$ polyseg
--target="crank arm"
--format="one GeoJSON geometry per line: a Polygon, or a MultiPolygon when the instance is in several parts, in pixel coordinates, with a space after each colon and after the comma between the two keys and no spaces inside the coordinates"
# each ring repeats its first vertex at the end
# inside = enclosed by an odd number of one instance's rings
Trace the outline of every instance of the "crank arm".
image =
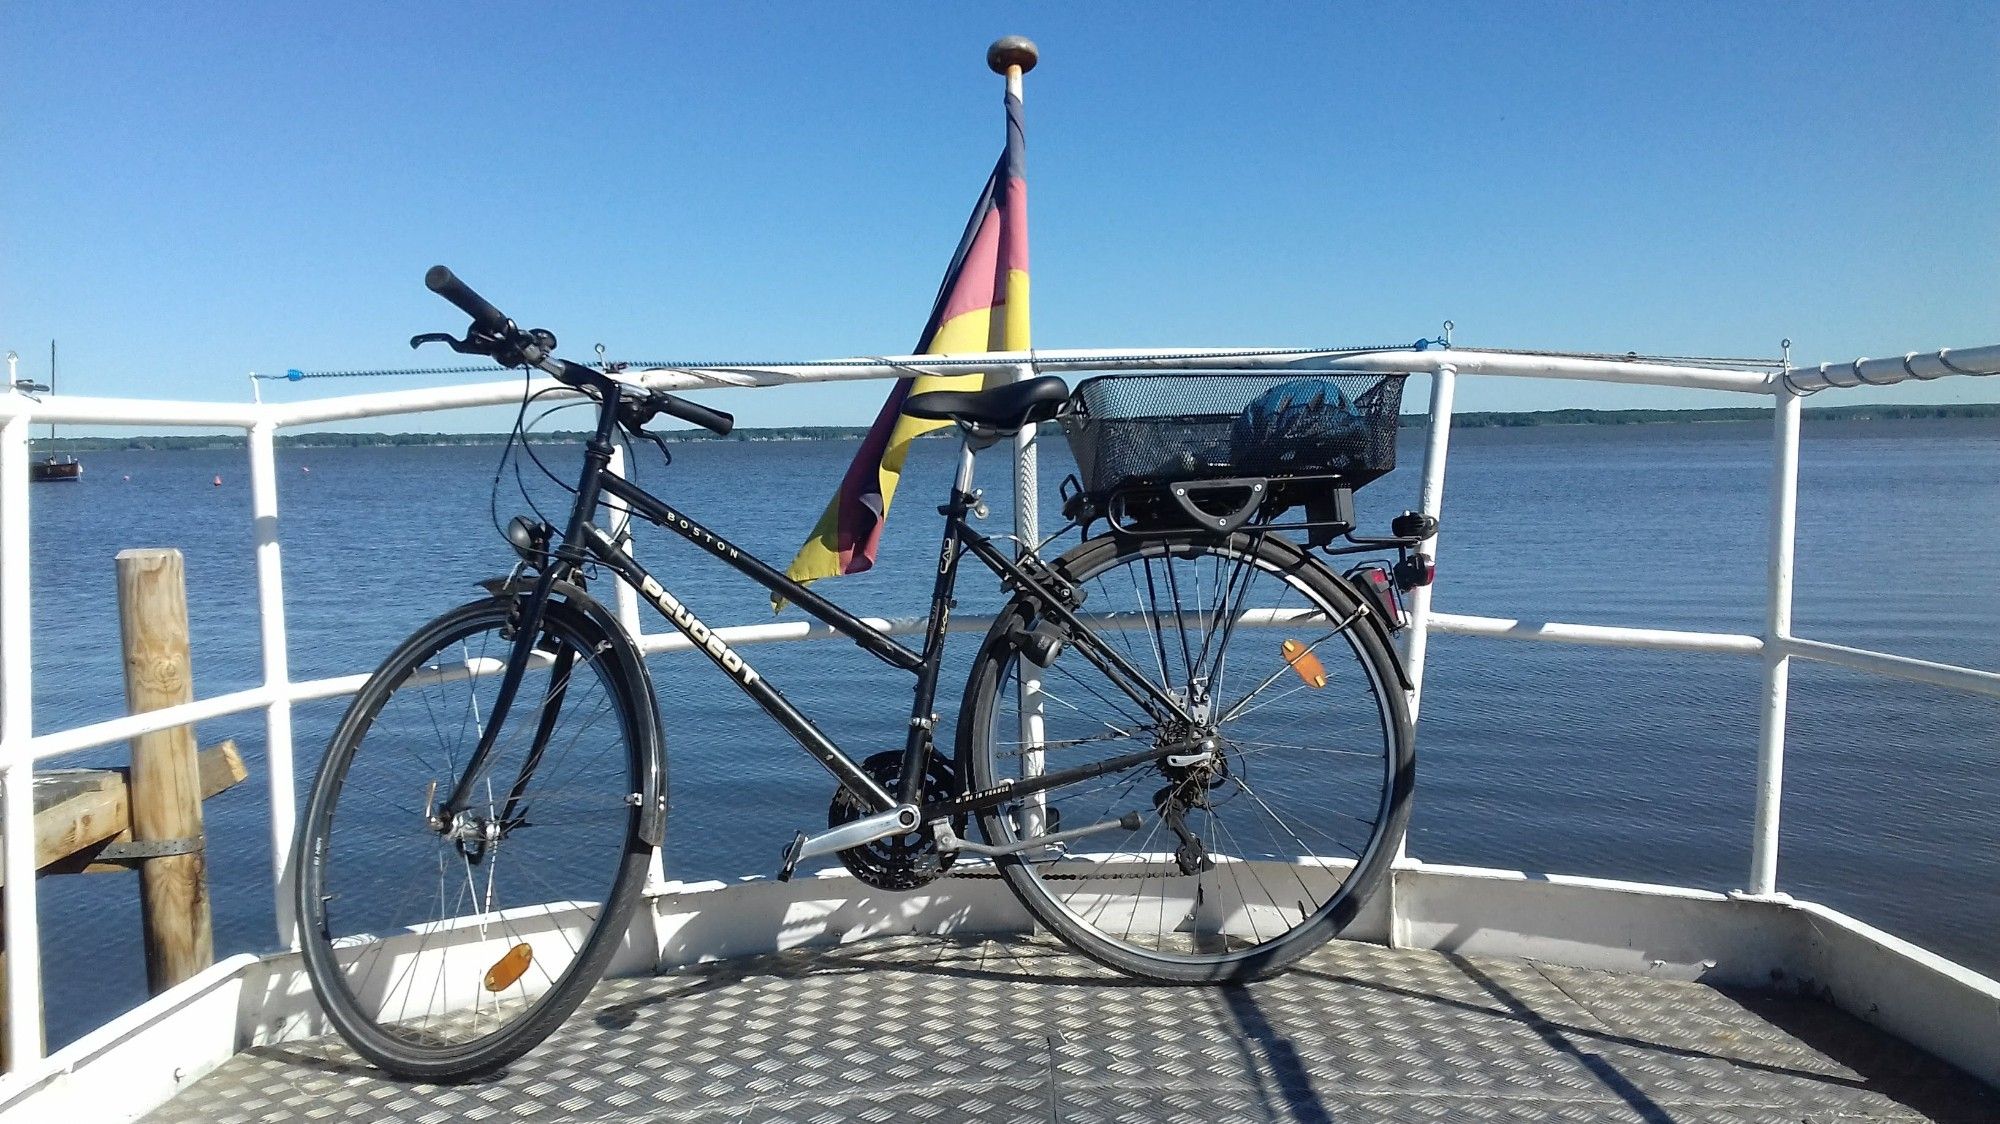
{"type": "Polygon", "coordinates": [[[779,881],[789,881],[799,862],[809,858],[834,853],[912,831],[919,825],[919,814],[915,805],[903,804],[884,812],[862,818],[813,835],[800,831],[783,853],[779,881]]]}
{"type": "Polygon", "coordinates": [[[936,826],[937,839],[940,851],[946,853],[961,852],[990,857],[1004,856],[1035,848],[1062,843],[1113,830],[1136,831],[1142,826],[1141,814],[1135,811],[1120,818],[997,846],[980,843],[958,837],[947,823],[940,822],[936,826]]]}

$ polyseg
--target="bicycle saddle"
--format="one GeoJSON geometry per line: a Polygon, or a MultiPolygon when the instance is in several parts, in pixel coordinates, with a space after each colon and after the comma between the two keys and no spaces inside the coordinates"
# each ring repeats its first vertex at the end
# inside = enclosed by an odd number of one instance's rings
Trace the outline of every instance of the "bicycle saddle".
{"type": "Polygon", "coordinates": [[[1055,417],[1069,396],[1069,389],[1061,377],[1045,376],[997,386],[974,392],[934,391],[911,396],[904,404],[903,413],[908,416],[931,420],[947,420],[998,433],[1013,433],[1031,424],[1055,417]]]}

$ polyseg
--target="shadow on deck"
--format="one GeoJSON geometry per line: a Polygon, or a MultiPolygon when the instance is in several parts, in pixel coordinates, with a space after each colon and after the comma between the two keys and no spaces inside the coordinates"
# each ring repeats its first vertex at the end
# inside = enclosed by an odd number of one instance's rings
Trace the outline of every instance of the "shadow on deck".
{"type": "Polygon", "coordinates": [[[258,1049],[235,1058],[147,1119],[157,1122],[508,1120],[555,1122],[748,1119],[1017,1121],[1277,1121],[1446,1120],[1811,1121],[2000,1119],[2000,1093],[1825,1005],[1810,1000],[1724,993],[1705,986],[1507,960],[1335,943],[1283,976],[1242,988],[1176,988],[1113,977],[1050,941],[952,941],[918,937],[746,959],[650,978],[607,982],[543,1048],[484,1081],[450,1087],[389,1081],[332,1040],[258,1049]]]}

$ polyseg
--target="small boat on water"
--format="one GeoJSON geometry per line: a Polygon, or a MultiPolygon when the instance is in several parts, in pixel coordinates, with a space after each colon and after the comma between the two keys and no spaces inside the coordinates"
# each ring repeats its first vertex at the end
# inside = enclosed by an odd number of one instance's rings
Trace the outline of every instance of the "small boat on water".
{"type": "MultiPolygon", "coordinates": [[[[34,482],[74,482],[80,480],[83,467],[80,461],[73,455],[58,456],[53,454],[30,464],[30,479],[34,482]]],[[[55,385],[56,369],[56,343],[52,339],[50,376],[46,389],[53,394],[55,385]]],[[[49,437],[52,441],[56,435],[56,425],[51,421],[49,428],[49,437]]]]}
{"type": "Polygon", "coordinates": [[[36,482],[73,482],[80,479],[83,465],[74,455],[66,455],[59,457],[52,455],[30,465],[31,479],[36,482]]]}

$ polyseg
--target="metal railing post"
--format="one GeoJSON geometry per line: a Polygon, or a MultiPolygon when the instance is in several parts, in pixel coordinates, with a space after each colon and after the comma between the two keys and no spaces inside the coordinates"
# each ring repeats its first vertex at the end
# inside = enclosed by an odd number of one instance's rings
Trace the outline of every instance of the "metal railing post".
{"type": "MultiPolygon", "coordinates": [[[[642,633],[643,623],[641,619],[637,592],[624,581],[613,582],[615,614],[620,624],[636,642],[642,633]]],[[[616,513],[610,531],[614,539],[631,528],[632,514],[621,499],[606,495],[603,502],[606,507],[616,513]]],[[[625,447],[618,446],[613,448],[607,471],[613,475],[626,479],[625,447]]],[[[636,554],[636,543],[629,540],[625,543],[627,551],[636,554]]]]}
{"type": "Polygon", "coordinates": [[[43,1055],[40,948],[37,910],[35,824],[33,801],[31,623],[28,415],[10,417],[0,429],[0,770],[4,770],[4,863],[4,925],[9,938],[5,954],[6,1064],[8,1072],[19,1072],[39,1062],[43,1055]]]}
{"type": "MultiPolygon", "coordinates": [[[[626,582],[613,581],[614,611],[620,625],[637,645],[643,629],[637,592],[626,582]]],[[[616,497],[605,496],[604,505],[616,513],[610,530],[614,539],[632,529],[632,516],[628,507],[616,497]]],[[[655,890],[664,885],[666,878],[662,849],[653,847],[649,860],[646,884],[648,890],[655,890]]],[[[613,448],[607,471],[622,478],[626,476],[626,448],[621,445],[613,448]]],[[[636,554],[636,540],[626,540],[626,551],[636,554]]]]}
{"type": "MultiPolygon", "coordinates": [[[[1024,426],[1016,435],[1013,448],[1014,488],[1014,533],[1019,541],[1017,557],[1025,554],[1039,542],[1037,425],[1024,426]]],[[[1040,775],[1044,768],[1044,756],[1040,749],[1045,736],[1041,681],[1032,662],[1022,659],[1015,661],[1019,672],[1019,735],[1023,748],[1023,777],[1040,775]]],[[[1022,808],[1022,834],[1030,837],[1042,831],[1046,796],[1036,793],[1022,808]]],[[[1023,364],[1014,368],[1014,380],[1019,381],[1035,378],[1035,369],[1023,364]]]]}
{"type": "Polygon", "coordinates": [[[275,456],[275,424],[266,419],[251,427],[248,436],[263,682],[273,696],[266,707],[266,762],[270,809],[275,930],[280,948],[298,948],[292,889],[294,873],[291,860],[296,824],[297,796],[294,773],[292,702],[290,687],[280,539],[278,531],[278,503],[275,456]]]}
{"type": "Polygon", "coordinates": [[[1791,634],[1801,397],[1781,382],[1775,390],[1770,538],[1763,687],[1761,694],[1754,832],[1749,884],[1751,894],[1766,895],[1776,892],[1790,657],[1787,645],[1791,634]]]}
{"type": "MultiPolygon", "coordinates": [[[[1441,367],[1432,377],[1425,456],[1420,487],[1420,511],[1434,518],[1440,518],[1454,405],[1456,369],[1448,364],[1441,367]]],[[[1411,622],[1405,649],[1406,666],[1413,686],[1409,707],[1413,724],[1417,717],[1422,692],[1434,586],[1421,586],[1411,591],[1409,606],[1411,622]]],[[[1439,550],[1439,540],[1435,536],[1424,548],[1435,561],[1439,550]]]]}
{"type": "MultiPolygon", "coordinates": [[[[1454,406],[1456,368],[1446,363],[1432,375],[1425,453],[1420,488],[1420,511],[1435,519],[1441,517],[1447,457],[1454,406]]],[[[1409,600],[1410,625],[1404,645],[1405,664],[1413,687],[1409,696],[1409,710],[1412,727],[1416,726],[1423,687],[1434,584],[1412,589],[1409,600]]],[[[1396,862],[1400,864],[1408,858],[1406,837],[1398,840],[1396,862]]],[[[1438,537],[1434,537],[1424,548],[1435,561],[1439,550],[1438,537]]],[[[1392,928],[1395,924],[1395,899],[1391,895],[1392,928]]]]}

